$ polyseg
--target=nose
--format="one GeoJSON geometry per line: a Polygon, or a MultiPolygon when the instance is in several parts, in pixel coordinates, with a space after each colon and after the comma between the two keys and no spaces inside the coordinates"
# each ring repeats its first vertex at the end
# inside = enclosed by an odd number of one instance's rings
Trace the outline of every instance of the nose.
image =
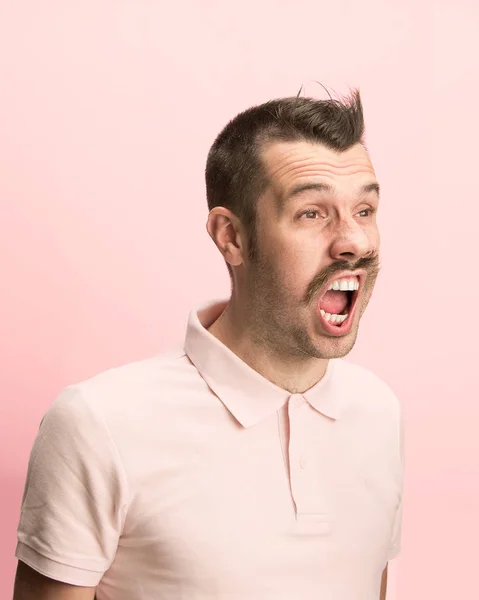
{"type": "Polygon", "coordinates": [[[349,222],[343,222],[339,225],[330,249],[331,256],[333,260],[346,260],[350,261],[357,260],[371,253],[373,249],[373,245],[372,241],[362,227],[355,221],[353,220],[349,222]]]}

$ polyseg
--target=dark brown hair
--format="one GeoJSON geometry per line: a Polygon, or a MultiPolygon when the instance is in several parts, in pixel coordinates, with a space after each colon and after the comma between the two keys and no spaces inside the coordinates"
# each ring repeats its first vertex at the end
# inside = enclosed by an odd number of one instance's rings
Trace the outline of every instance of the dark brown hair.
{"type": "MultiPolygon", "coordinates": [[[[266,144],[276,141],[312,141],[337,151],[344,151],[358,143],[364,144],[364,121],[362,104],[359,91],[355,90],[346,98],[321,100],[305,97],[291,97],[276,99],[248,109],[231,120],[217,137],[208,154],[205,174],[208,208],[223,206],[232,211],[241,221],[248,235],[248,252],[250,259],[254,259],[256,248],[255,221],[257,200],[264,192],[269,182],[261,158],[261,150],[266,144]]],[[[232,274],[231,267],[227,263],[228,271],[232,274]]]]}

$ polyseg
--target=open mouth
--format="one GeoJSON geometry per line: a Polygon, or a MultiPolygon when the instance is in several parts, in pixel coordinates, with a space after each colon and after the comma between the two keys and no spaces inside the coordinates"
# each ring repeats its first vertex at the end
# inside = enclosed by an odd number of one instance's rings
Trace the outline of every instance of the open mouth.
{"type": "Polygon", "coordinates": [[[359,276],[348,276],[337,279],[331,282],[328,289],[319,301],[319,311],[323,320],[331,326],[339,328],[346,322],[353,311],[360,286],[359,276]]]}

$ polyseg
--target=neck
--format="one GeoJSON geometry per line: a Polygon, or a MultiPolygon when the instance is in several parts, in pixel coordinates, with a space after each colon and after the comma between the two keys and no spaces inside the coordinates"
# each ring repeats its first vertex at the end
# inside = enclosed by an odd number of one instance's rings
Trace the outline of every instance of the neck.
{"type": "Polygon", "coordinates": [[[247,303],[240,302],[233,295],[222,314],[218,318],[207,330],[232,351],[244,362],[264,377],[276,385],[292,393],[304,393],[318,382],[324,375],[327,368],[328,360],[313,357],[292,346],[286,348],[282,345],[274,342],[265,332],[260,332],[255,324],[255,317],[252,311],[247,308],[247,303]]]}

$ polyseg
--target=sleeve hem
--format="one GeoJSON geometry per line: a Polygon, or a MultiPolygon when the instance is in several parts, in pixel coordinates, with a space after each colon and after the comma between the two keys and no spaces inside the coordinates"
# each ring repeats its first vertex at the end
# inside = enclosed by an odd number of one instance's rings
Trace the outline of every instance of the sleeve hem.
{"type": "Polygon", "coordinates": [[[18,542],[15,554],[16,558],[20,560],[41,574],[54,580],[75,586],[96,587],[103,576],[103,572],[99,572],[82,569],[68,565],[63,564],[45,557],[24,543],[18,542]]]}
{"type": "Polygon", "coordinates": [[[387,562],[388,562],[398,557],[400,553],[401,549],[399,545],[397,545],[390,548],[387,555],[387,562]]]}

